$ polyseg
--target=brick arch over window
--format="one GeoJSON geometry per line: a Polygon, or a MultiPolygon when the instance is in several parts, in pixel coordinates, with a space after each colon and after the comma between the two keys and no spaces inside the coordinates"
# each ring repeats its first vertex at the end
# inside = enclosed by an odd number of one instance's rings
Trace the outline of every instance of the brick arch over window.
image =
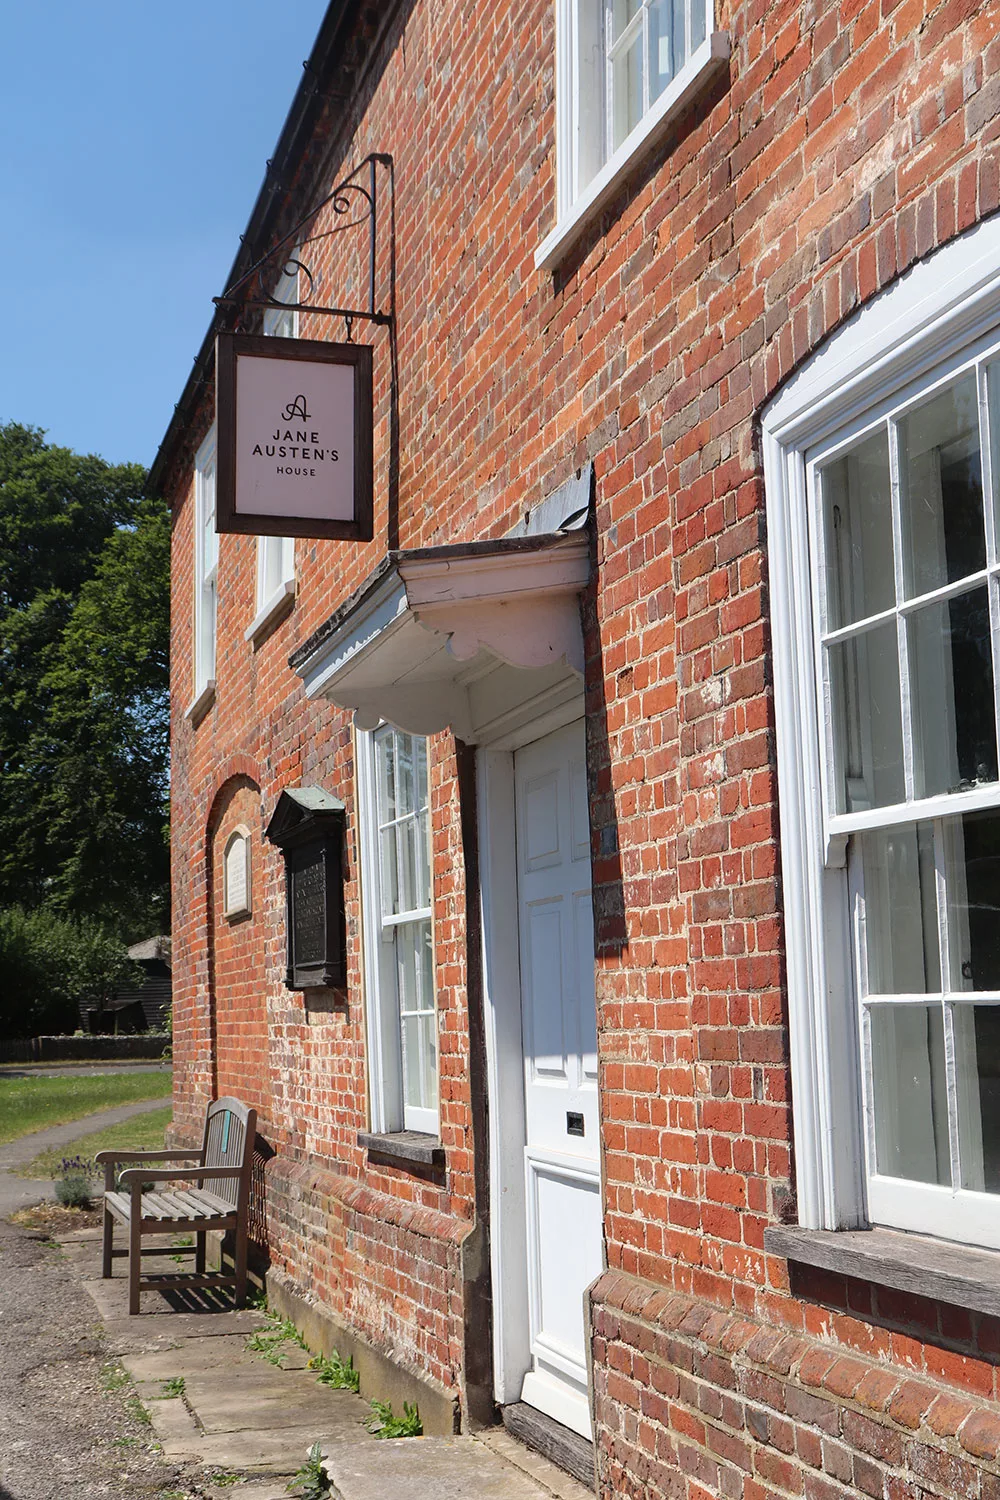
{"type": "Polygon", "coordinates": [[[230,783],[247,782],[260,794],[260,772],[257,763],[251,756],[242,753],[230,757],[220,766],[214,779],[212,792],[208,801],[205,820],[205,847],[207,852],[208,842],[212,835],[214,825],[218,820],[222,800],[227,794],[230,783]]]}
{"type": "MultiPolygon", "coordinates": [[[[230,758],[218,771],[206,818],[203,845],[203,902],[207,991],[207,1033],[212,1093],[229,1092],[246,1099],[242,1067],[234,1066],[239,1009],[237,974],[247,983],[253,968],[254,909],[261,884],[261,791],[256,764],[249,756],[241,755],[230,758]],[[250,829],[250,872],[251,912],[233,924],[225,918],[222,862],[226,843],[237,826],[250,829]]],[[[245,1102],[258,1104],[256,1097],[245,1102]]]]}

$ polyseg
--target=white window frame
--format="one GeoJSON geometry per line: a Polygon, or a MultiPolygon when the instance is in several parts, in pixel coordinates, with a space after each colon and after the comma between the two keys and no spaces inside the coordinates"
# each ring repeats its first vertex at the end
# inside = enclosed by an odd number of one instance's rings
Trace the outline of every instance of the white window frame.
{"type": "Polygon", "coordinates": [[[195,461],[194,550],[194,638],[193,643],[194,699],[187,712],[189,718],[197,717],[211,701],[216,687],[218,538],[216,533],[213,558],[208,558],[205,544],[206,524],[215,513],[216,495],[216,430],[214,424],[197,452],[195,461]]]}
{"type": "MultiPolygon", "coordinates": [[[[256,640],[286,607],[288,599],[295,595],[295,541],[294,537],[259,536],[257,540],[257,558],[255,604],[255,614],[244,634],[247,640],[256,640]]],[[[299,314],[296,308],[267,307],[263,313],[262,328],[264,336],[299,338],[299,314]]],[[[286,270],[276,284],[273,295],[280,302],[296,301],[298,297],[298,271],[286,270]]],[[[288,264],[299,255],[297,249],[289,259],[288,264]]]]}
{"type": "MultiPolygon", "coordinates": [[[[580,19],[579,6],[585,0],[556,0],[556,160],[557,223],[534,252],[536,269],[551,270],[563,259],[588,224],[615,193],[625,176],[654,138],[665,133],[670,124],[728,62],[730,50],[728,33],[715,31],[714,0],[691,0],[692,6],[705,5],[705,38],[616,150],[611,151],[610,121],[612,110],[609,84],[600,105],[605,136],[604,164],[587,184],[578,183],[576,142],[580,129],[581,111],[592,102],[592,90],[580,83],[578,64],[580,19]]],[[[603,53],[605,72],[610,72],[607,47],[603,53]]]]}
{"type": "MultiPolygon", "coordinates": [[[[373,1133],[386,1134],[411,1130],[438,1137],[440,1125],[440,1043],[437,1047],[437,1108],[425,1109],[404,1105],[400,1006],[395,969],[395,948],[392,936],[392,921],[383,920],[376,783],[376,739],[380,728],[368,731],[355,726],[355,755],[362,908],[363,958],[368,1044],[370,1123],[373,1133]]],[[[406,919],[429,921],[433,946],[433,914],[431,906],[408,913],[406,919]]],[[[433,880],[431,852],[428,846],[429,879],[433,880]]]]}
{"type": "MultiPolygon", "coordinates": [[[[809,361],[765,411],[762,419],[774,668],[784,913],[799,1225],[835,1231],[869,1223],[856,991],[852,965],[851,904],[846,863],[847,841],[859,817],[832,812],[825,794],[825,757],[818,698],[815,549],[810,537],[808,462],[870,427],[873,419],[952,375],[1000,337],[1000,221],[981,225],[911,270],[852,319],[809,361]]],[[[927,1193],[896,1196],[925,1203],[915,1215],[899,1200],[892,1208],[895,1224],[1000,1247],[1000,1204],[995,1196],[927,1186],[927,1193]],[[964,1212],[952,1219],[956,1198],[981,1198],[979,1219],[964,1212]]],[[[924,799],[913,805],[912,819],[1000,804],[997,786],[924,799]]],[[[899,810],[860,815],[860,821],[898,822],[899,810]]],[[[989,481],[988,456],[984,454],[984,480],[989,481]]]]}

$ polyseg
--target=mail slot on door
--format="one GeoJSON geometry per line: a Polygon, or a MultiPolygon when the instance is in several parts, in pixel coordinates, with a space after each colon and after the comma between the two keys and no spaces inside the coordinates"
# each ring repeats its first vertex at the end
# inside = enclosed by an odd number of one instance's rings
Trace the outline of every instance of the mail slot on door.
{"type": "Polygon", "coordinates": [[[585,1136],[585,1125],[584,1116],[582,1112],[567,1111],[566,1117],[567,1127],[567,1134],[580,1137],[585,1136]]]}

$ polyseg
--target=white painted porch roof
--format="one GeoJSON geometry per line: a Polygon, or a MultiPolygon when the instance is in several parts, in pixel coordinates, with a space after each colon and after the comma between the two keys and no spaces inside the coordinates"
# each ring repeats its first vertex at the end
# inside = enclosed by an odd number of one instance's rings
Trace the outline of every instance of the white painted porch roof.
{"type": "Polygon", "coordinates": [[[429,734],[449,727],[470,744],[495,739],[532,705],[565,691],[580,694],[584,660],[579,598],[590,577],[589,540],[585,531],[574,531],[393,552],[365,584],[291,659],[310,697],[323,697],[354,713],[359,727],[371,729],[383,719],[413,733],[429,734]]]}

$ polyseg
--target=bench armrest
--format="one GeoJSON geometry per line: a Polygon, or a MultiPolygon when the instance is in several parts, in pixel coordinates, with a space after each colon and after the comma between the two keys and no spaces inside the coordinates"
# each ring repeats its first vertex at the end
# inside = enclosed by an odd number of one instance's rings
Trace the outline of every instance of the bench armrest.
{"type": "Polygon", "coordinates": [[[104,1182],[105,1190],[110,1191],[114,1186],[115,1164],[124,1161],[200,1161],[203,1156],[203,1147],[187,1151],[128,1151],[108,1148],[99,1151],[94,1158],[96,1163],[104,1166],[104,1182]]]}
{"type": "Polygon", "coordinates": [[[114,1149],[104,1149],[98,1152],[94,1159],[97,1164],[127,1160],[143,1161],[164,1160],[200,1160],[203,1154],[201,1147],[185,1151],[126,1151],[114,1149]]]}
{"type": "Polygon", "coordinates": [[[144,1184],[163,1183],[174,1181],[191,1181],[200,1182],[211,1178],[228,1179],[238,1178],[243,1175],[244,1168],[240,1166],[212,1166],[204,1165],[187,1169],[158,1171],[140,1167],[128,1169],[120,1175],[120,1183],[122,1187],[137,1188],[144,1184]]]}

